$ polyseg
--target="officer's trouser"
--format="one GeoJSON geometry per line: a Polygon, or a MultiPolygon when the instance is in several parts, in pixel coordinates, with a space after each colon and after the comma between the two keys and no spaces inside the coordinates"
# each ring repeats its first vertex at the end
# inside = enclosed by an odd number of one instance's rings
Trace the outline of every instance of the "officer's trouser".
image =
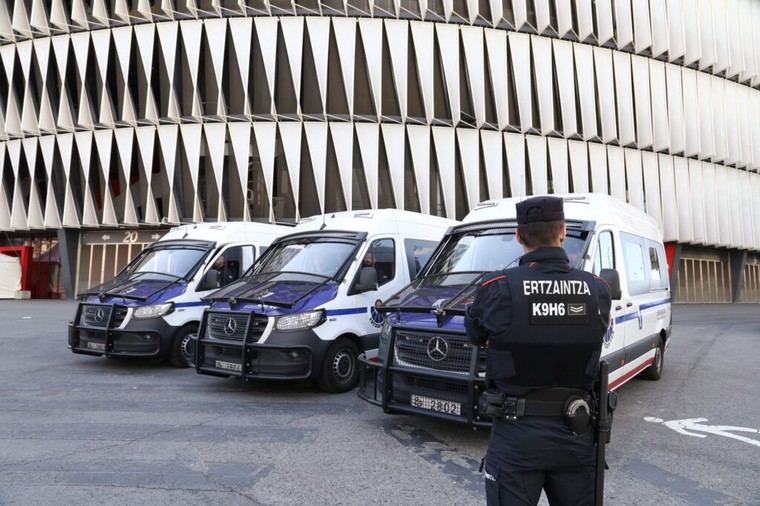
{"type": "Polygon", "coordinates": [[[532,506],[537,504],[543,488],[551,505],[567,505],[578,506],[593,505],[595,476],[593,435],[591,431],[579,436],[574,435],[561,418],[526,417],[515,422],[498,422],[494,424],[485,467],[485,485],[488,506],[532,506]]]}

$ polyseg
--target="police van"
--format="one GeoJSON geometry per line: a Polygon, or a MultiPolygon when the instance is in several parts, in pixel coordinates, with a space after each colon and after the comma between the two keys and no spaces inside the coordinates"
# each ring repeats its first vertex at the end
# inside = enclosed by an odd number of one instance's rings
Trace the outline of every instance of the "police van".
{"type": "MultiPolygon", "coordinates": [[[[464,312],[481,280],[491,272],[516,266],[523,252],[515,237],[517,225],[515,204],[523,199],[511,198],[481,203],[467,215],[462,224],[449,231],[426,266],[412,283],[386,301],[381,310],[386,313],[378,348],[361,356],[361,381],[359,397],[390,412],[413,413],[486,426],[491,420],[478,413],[478,401],[485,388],[486,350],[469,344],[464,327],[464,312]]],[[[563,246],[573,266],[596,274],[608,281],[612,298],[611,322],[603,341],[602,358],[610,364],[609,387],[615,389],[638,374],[655,381],[660,377],[671,331],[671,300],[668,269],[661,232],[655,220],[632,206],[602,194],[563,195],[567,233],[563,246]]]]}
{"type": "Polygon", "coordinates": [[[427,261],[447,229],[457,222],[449,220],[405,211],[385,210],[343,212],[309,218],[297,225],[292,233],[275,241],[250,275],[210,295],[211,307],[205,312],[200,328],[196,350],[196,369],[201,374],[241,377],[245,379],[314,380],[327,392],[342,392],[354,388],[358,379],[357,355],[363,350],[376,348],[383,317],[374,310],[376,302],[396,293],[411,280],[427,261]]]}
{"type": "Polygon", "coordinates": [[[80,302],[73,322],[69,324],[68,344],[72,352],[89,355],[115,357],[152,357],[169,360],[173,365],[180,367],[191,365],[194,354],[191,345],[206,304],[203,297],[236,280],[246,272],[276,238],[291,231],[292,227],[246,222],[184,225],[172,228],[161,239],[145,248],[113,279],[79,294],[80,302]]]}

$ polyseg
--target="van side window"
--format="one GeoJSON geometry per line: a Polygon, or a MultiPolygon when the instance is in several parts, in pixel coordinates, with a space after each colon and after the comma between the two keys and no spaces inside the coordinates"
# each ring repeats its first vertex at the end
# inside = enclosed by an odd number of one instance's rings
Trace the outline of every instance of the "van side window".
{"type": "Polygon", "coordinates": [[[593,272],[598,275],[602,269],[615,269],[615,256],[612,232],[608,231],[604,231],[599,234],[597,248],[597,250],[594,261],[593,272]]]}
{"type": "Polygon", "coordinates": [[[253,246],[234,246],[226,249],[216,258],[211,268],[216,270],[218,274],[218,285],[215,287],[204,287],[207,289],[216,288],[220,288],[238,279],[254,262],[255,254],[253,246]]]}
{"type": "Polygon", "coordinates": [[[395,243],[393,239],[381,239],[373,241],[362,260],[362,267],[374,267],[377,273],[378,286],[381,286],[393,280],[395,276],[395,243]]]}
{"type": "Polygon", "coordinates": [[[645,249],[644,240],[630,234],[624,233],[620,233],[621,238],[625,263],[625,268],[628,286],[629,295],[636,295],[646,293],[650,290],[649,281],[649,263],[645,256],[645,249]]]}
{"type": "Polygon", "coordinates": [[[668,285],[668,274],[665,261],[664,260],[664,253],[662,247],[652,243],[648,246],[648,251],[650,270],[650,290],[659,290],[666,289],[668,285]]]}
{"type": "Polygon", "coordinates": [[[404,242],[405,249],[410,275],[410,279],[414,279],[430,258],[435,250],[438,243],[434,241],[419,240],[411,239],[405,239],[404,242]]]}

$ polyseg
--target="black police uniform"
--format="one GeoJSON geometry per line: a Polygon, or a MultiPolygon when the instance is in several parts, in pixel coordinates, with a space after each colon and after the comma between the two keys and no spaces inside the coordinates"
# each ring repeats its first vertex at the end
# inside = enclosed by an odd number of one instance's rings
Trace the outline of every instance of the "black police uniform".
{"type": "MultiPolygon", "coordinates": [[[[495,388],[509,396],[517,408],[510,413],[518,418],[494,420],[485,466],[487,504],[532,505],[537,503],[543,487],[551,504],[583,505],[594,503],[594,435],[592,430],[576,435],[562,415],[571,396],[587,399],[597,374],[603,336],[609,323],[610,299],[607,283],[589,273],[572,268],[563,249],[558,247],[543,247],[526,254],[521,258],[519,267],[494,273],[482,282],[466,314],[465,323],[468,335],[474,344],[487,345],[487,377],[490,388],[495,388]]],[[[561,200],[554,198],[533,198],[518,204],[518,223],[564,219],[561,200]],[[525,217],[531,206],[535,213],[525,217]]]]}

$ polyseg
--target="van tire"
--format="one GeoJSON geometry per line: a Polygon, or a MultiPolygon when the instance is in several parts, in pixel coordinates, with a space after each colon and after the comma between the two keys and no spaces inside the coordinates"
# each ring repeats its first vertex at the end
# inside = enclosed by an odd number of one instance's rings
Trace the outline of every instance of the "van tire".
{"type": "Polygon", "coordinates": [[[661,337],[655,349],[655,362],[641,373],[641,378],[652,381],[656,381],[661,378],[664,364],[664,345],[661,337]]]}
{"type": "Polygon", "coordinates": [[[188,349],[189,342],[191,343],[197,335],[197,327],[194,325],[187,325],[179,330],[173,340],[169,356],[169,362],[176,367],[185,368],[194,366],[194,349],[191,345],[188,349]]]}
{"type": "Polygon", "coordinates": [[[325,354],[322,365],[322,371],[318,380],[319,387],[324,391],[331,393],[339,393],[346,392],[353,389],[357,385],[359,376],[358,363],[358,356],[359,350],[356,344],[348,338],[339,338],[330,346],[325,354]]]}

